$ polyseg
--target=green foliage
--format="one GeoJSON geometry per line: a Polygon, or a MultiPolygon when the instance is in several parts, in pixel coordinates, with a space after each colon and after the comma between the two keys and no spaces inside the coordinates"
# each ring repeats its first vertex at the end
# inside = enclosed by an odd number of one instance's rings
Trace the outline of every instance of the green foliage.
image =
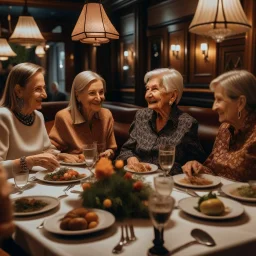
{"type": "Polygon", "coordinates": [[[83,201],[83,206],[90,208],[98,208],[106,210],[112,213],[117,219],[134,218],[148,218],[148,207],[146,206],[149,195],[151,191],[151,188],[149,184],[143,183],[142,189],[138,190],[134,189],[133,184],[139,180],[135,179],[127,179],[124,177],[125,173],[123,170],[117,170],[115,174],[110,177],[99,180],[91,185],[91,187],[87,189],[81,194],[83,201]],[[109,208],[105,208],[103,204],[105,199],[110,199],[112,202],[112,206],[109,208]]]}

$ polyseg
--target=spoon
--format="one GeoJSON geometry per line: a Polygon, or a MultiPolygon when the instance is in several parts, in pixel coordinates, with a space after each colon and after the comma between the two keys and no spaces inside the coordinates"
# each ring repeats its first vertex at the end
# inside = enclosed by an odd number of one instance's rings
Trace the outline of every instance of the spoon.
{"type": "Polygon", "coordinates": [[[173,254],[191,245],[196,244],[200,244],[208,246],[215,246],[216,244],[214,240],[209,234],[202,230],[198,229],[193,229],[191,232],[191,236],[196,239],[195,240],[185,243],[185,244],[178,247],[171,251],[172,255],[173,254]]]}

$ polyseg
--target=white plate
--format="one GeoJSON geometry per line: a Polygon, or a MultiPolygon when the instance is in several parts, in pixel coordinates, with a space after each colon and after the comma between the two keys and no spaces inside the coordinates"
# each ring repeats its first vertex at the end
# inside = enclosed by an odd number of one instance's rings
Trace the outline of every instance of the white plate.
{"type": "Polygon", "coordinates": [[[78,235],[87,234],[99,231],[107,228],[114,224],[115,221],[115,217],[110,213],[106,211],[98,209],[93,209],[91,210],[98,214],[99,219],[99,223],[97,227],[90,229],[74,231],[67,230],[63,230],[60,228],[60,224],[61,220],[65,215],[67,213],[58,214],[46,219],[44,222],[44,228],[48,231],[52,233],[64,235],[78,235]]]}
{"type": "Polygon", "coordinates": [[[82,178],[74,180],[60,181],[52,181],[46,180],[44,179],[45,175],[51,173],[48,171],[41,171],[36,173],[36,175],[35,175],[38,180],[49,183],[62,184],[69,183],[73,183],[78,181],[86,177],[89,177],[91,175],[90,171],[84,168],[75,167],[74,169],[74,167],[70,167],[70,169],[72,169],[76,171],[80,174],[86,174],[86,176],[84,177],[80,177],[82,178]]]}
{"type": "Polygon", "coordinates": [[[59,200],[57,198],[48,196],[22,196],[24,197],[19,197],[12,200],[14,205],[14,202],[18,199],[25,198],[32,199],[41,200],[47,203],[48,205],[39,210],[28,212],[13,212],[14,216],[23,216],[34,215],[48,211],[58,206],[59,204],[59,200]]]}
{"type": "Polygon", "coordinates": [[[63,165],[78,166],[86,165],[86,162],[72,163],[65,162],[63,161],[59,161],[60,164],[63,165]]]}
{"type": "Polygon", "coordinates": [[[188,176],[185,174],[178,174],[173,176],[174,183],[178,184],[179,185],[184,187],[195,188],[205,188],[217,186],[221,181],[220,177],[206,174],[201,174],[200,177],[207,179],[213,182],[211,183],[213,184],[205,185],[201,185],[185,184],[179,181],[188,176]]]}
{"type": "Polygon", "coordinates": [[[128,171],[135,174],[146,174],[156,172],[154,171],[158,170],[158,166],[153,164],[151,164],[147,163],[150,165],[151,169],[150,171],[144,172],[137,172],[132,169],[129,168],[128,165],[126,165],[124,166],[124,170],[128,171]]]}
{"type": "Polygon", "coordinates": [[[198,206],[198,203],[199,197],[188,197],[190,198],[185,198],[181,200],[178,202],[178,206],[182,211],[186,212],[186,213],[199,218],[215,220],[220,220],[231,219],[239,216],[243,214],[244,210],[243,206],[239,203],[230,199],[221,197],[218,197],[224,204],[227,209],[228,207],[229,213],[228,211],[225,215],[217,216],[211,216],[204,214],[193,208],[198,206]]]}
{"type": "Polygon", "coordinates": [[[238,188],[242,186],[248,186],[248,184],[246,183],[232,183],[234,184],[230,184],[222,186],[221,189],[225,194],[233,198],[244,201],[252,202],[256,202],[256,198],[252,198],[240,196],[238,195],[233,195],[231,192],[238,188]]]}

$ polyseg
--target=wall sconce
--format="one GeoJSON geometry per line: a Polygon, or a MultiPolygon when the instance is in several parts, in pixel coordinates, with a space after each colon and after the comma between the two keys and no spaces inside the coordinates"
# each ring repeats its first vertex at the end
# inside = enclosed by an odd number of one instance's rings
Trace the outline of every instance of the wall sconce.
{"type": "Polygon", "coordinates": [[[204,56],[204,60],[207,61],[208,59],[208,44],[206,43],[201,43],[201,46],[200,46],[203,56],[204,56]]]}
{"type": "Polygon", "coordinates": [[[178,59],[179,57],[179,53],[181,48],[180,45],[176,45],[172,44],[171,46],[171,50],[173,54],[173,56],[177,57],[175,58],[178,59]]]}
{"type": "Polygon", "coordinates": [[[128,57],[129,54],[127,50],[124,51],[124,56],[127,57],[128,57]]]}

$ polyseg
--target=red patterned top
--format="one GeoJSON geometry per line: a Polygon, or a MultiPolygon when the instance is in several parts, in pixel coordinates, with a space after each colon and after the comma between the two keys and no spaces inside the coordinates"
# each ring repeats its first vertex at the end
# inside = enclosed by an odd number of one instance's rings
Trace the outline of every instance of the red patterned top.
{"type": "Polygon", "coordinates": [[[203,172],[212,174],[224,177],[238,181],[256,180],[256,112],[252,112],[246,118],[244,126],[240,129],[238,133],[235,133],[233,128],[230,124],[224,123],[220,126],[215,142],[212,152],[204,163],[203,172]]]}

